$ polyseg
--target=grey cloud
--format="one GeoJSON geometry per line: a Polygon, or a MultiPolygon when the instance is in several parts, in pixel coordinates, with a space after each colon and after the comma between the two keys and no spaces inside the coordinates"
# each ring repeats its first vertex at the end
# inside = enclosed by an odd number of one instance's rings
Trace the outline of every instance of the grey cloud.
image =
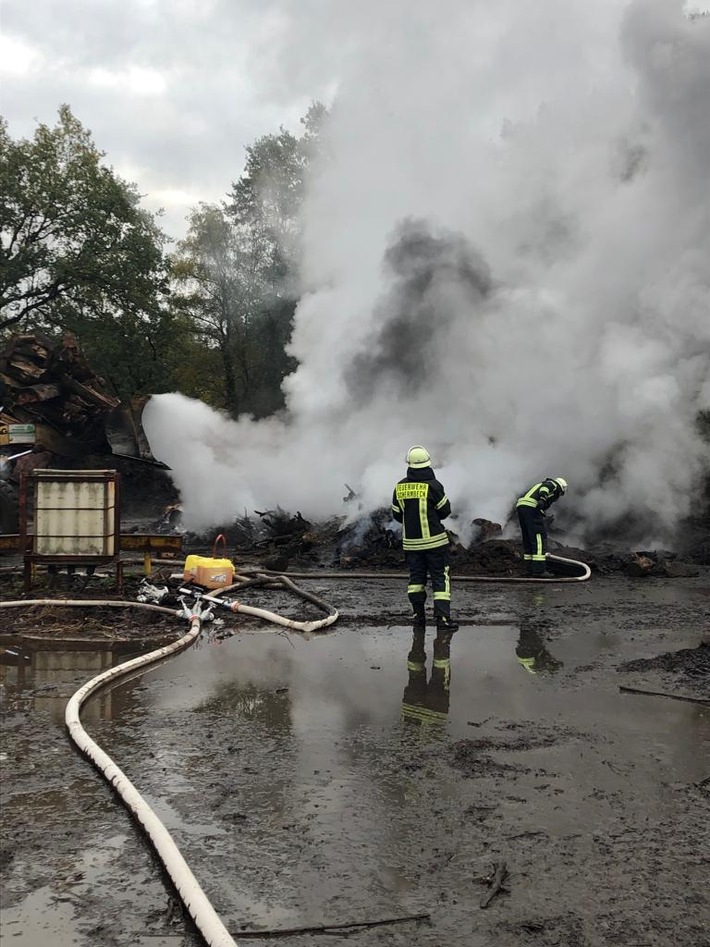
{"type": "Polygon", "coordinates": [[[384,254],[384,280],[390,285],[387,294],[375,305],[377,333],[368,343],[367,349],[354,355],[343,375],[357,405],[367,402],[379,388],[389,387],[392,395],[396,393],[406,396],[430,389],[440,381],[440,372],[445,370],[449,326],[459,318],[462,308],[474,316],[477,308],[492,290],[491,274],[486,263],[462,235],[431,227],[425,220],[406,219],[398,225],[384,254]]]}
{"type": "MultiPolygon", "coordinates": [[[[90,0],[68,0],[62,4],[41,0],[31,4],[10,0],[3,7],[3,31],[6,39],[20,39],[45,57],[40,71],[4,79],[2,111],[14,136],[31,136],[37,121],[53,124],[59,104],[68,103],[114,166],[135,168],[138,188],[149,197],[154,190],[188,190],[197,200],[218,200],[226,194],[243,165],[245,147],[262,134],[272,133],[282,124],[296,128],[311,99],[284,94],[279,101],[266,101],[255,85],[259,77],[254,65],[260,54],[269,55],[263,12],[254,3],[140,2],[109,2],[98,5],[90,0]],[[120,74],[132,68],[155,70],[166,82],[163,91],[142,94],[123,85],[102,85],[91,78],[95,69],[120,74]]],[[[181,236],[185,226],[173,218],[173,235],[181,236]]]]}

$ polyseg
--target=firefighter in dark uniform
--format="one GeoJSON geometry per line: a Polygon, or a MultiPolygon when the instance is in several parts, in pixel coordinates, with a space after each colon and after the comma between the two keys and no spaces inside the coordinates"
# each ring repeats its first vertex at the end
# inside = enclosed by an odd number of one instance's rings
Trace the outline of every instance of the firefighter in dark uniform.
{"type": "Polygon", "coordinates": [[[548,478],[535,484],[522,496],[517,501],[516,506],[521,530],[524,559],[527,575],[537,578],[554,578],[554,575],[546,570],[547,532],[545,522],[545,512],[551,504],[564,495],[567,489],[567,483],[562,477],[548,478]]]}
{"type": "Polygon", "coordinates": [[[393,492],[392,503],[392,517],[402,525],[402,538],[404,554],[409,570],[408,596],[414,611],[414,626],[424,629],[427,576],[431,579],[437,630],[453,632],[458,628],[458,623],[452,619],[450,609],[450,560],[449,537],[441,521],[450,515],[451,507],[443,486],[435,477],[428,451],[423,446],[413,446],[407,453],[407,476],[398,482],[393,492]]]}
{"type": "Polygon", "coordinates": [[[524,670],[531,674],[555,674],[564,664],[554,657],[547,648],[540,629],[534,624],[524,620],[521,624],[519,636],[515,651],[518,662],[524,670]]]}
{"type": "Polygon", "coordinates": [[[425,628],[414,626],[412,646],[407,659],[408,681],[404,691],[402,702],[402,719],[412,721],[423,726],[443,723],[448,716],[450,700],[450,646],[452,635],[451,631],[438,631],[433,648],[433,660],[431,674],[427,682],[427,676],[425,641],[425,628]]]}

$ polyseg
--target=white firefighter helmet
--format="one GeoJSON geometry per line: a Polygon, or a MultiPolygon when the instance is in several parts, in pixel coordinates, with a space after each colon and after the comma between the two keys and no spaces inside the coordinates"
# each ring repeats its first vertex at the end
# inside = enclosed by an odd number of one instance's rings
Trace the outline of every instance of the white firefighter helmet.
{"type": "Polygon", "coordinates": [[[568,484],[564,478],[560,477],[555,477],[554,481],[560,488],[561,492],[563,495],[566,493],[568,484]]]}
{"type": "Polygon", "coordinates": [[[428,451],[420,445],[412,446],[407,453],[406,460],[408,466],[415,469],[430,467],[431,465],[431,459],[428,451]]]}

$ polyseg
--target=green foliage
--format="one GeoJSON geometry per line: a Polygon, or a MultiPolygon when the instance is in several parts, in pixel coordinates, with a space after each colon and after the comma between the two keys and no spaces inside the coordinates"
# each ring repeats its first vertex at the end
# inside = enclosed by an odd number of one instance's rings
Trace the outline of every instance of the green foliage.
{"type": "Polygon", "coordinates": [[[173,366],[177,363],[176,336],[180,332],[178,316],[169,312],[161,312],[152,320],[131,318],[129,314],[124,313],[122,318],[117,318],[110,312],[103,318],[75,320],[71,311],[62,320],[62,325],[72,331],[80,339],[82,348],[93,369],[107,381],[120,398],[125,399],[138,394],[149,394],[177,390],[179,386],[173,366]]]}
{"type": "Polygon", "coordinates": [[[139,198],[133,186],[122,181],[102,162],[103,156],[68,106],[61,106],[56,127],[39,124],[32,140],[11,140],[5,121],[0,121],[0,331],[8,333],[30,329],[50,332],[68,328],[77,335],[93,361],[98,359],[99,370],[111,368],[122,393],[151,390],[161,382],[157,346],[168,330],[162,298],[168,286],[163,251],[164,237],[151,216],[139,207],[139,198]]]}
{"type": "Polygon", "coordinates": [[[248,147],[244,173],[232,188],[229,201],[222,206],[202,204],[191,212],[188,237],[180,243],[171,269],[175,285],[173,304],[188,320],[205,351],[219,354],[223,383],[222,402],[210,402],[235,414],[250,413],[260,418],[284,407],[280,383],[296,364],[286,353],[297,300],[299,269],[300,214],[309,167],[320,152],[320,132],[327,113],[323,105],[313,104],[303,121],[304,133],[300,139],[282,128],[278,134],[264,136],[248,147]]]}
{"type": "Polygon", "coordinates": [[[14,141],[0,118],[0,338],[23,331],[74,332],[91,367],[110,384],[121,398],[176,389],[235,415],[246,412],[261,417],[283,408],[282,380],[296,365],[286,352],[297,301],[299,281],[300,213],[310,167],[323,156],[322,130],[328,111],[315,102],[303,119],[300,137],[284,130],[262,137],[246,149],[245,169],[222,206],[200,205],[191,212],[188,234],[170,260],[165,253],[166,240],[152,216],[142,209],[135,187],[119,179],[68,106],[61,106],[55,128],[40,124],[32,139],[14,141]]]}
{"type": "Polygon", "coordinates": [[[244,173],[232,187],[231,199],[224,208],[236,227],[248,232],[258,254],[264,277],[275,285],[292,280],[298,267],[300,228],[300,212],[304,196],[309,167],[322,151],[321,131],[328,113],[322,104],[313,102],[301,123],[304,127],[304,135],[298,138],[282,128],[277,135],[265,135],[248,148],[244,173]]]}

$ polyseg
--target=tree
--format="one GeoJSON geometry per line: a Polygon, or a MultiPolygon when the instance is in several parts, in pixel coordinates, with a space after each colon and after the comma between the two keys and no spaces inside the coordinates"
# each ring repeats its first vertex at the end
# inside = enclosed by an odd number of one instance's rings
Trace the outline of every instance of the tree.
{"type": "Polygon", "coordinates": [[[313,161],[322,151],[321,131],[328,113],[322,103],[313,103],[301,123],[304,127],[304,134],[299,138],[281,128],[278,134],[263,136],[246,149],[247,155],[243,175],[232,185],[231,198],[224,207],[236,227],[248,232],[259,257],[263,276],[272,283],[293,289],[299,261],[300,215],[309,169],[313,161]]]}
{"type": "Polygon", "coordinates": [[[227,407],[238,414],[242,404],[243,395],[249,384],[249,365],[246,334],[249,318],[249,303],[246,283],[248,272],[236,235],[221,208],[214,205],[202,204],[190,213],[188,236],[178,246],[178,253],[173,262],[172,273],[178,288],[174,296],[174,306],[189,317],[193,331],[209,351],[216,351],[220,357],[222,372],[222,391],[217,393],[217,406],[227,407]]]}
{"type": "Polygon", "coordinates": [[[188,315],[206,349],[220,352],[224,386],[222,396],[214,403],[236,415],[246,412],[263,417],[283,407],[282,380],[296,365],[286,353],[298,292],[300,211],[310,163],[319,152],[321,127],[327,112],[321,104],[313,104],[303,121],[304,134],[299,138],[282,129],[275,135],[264,136],[248,147],[244,173],[233,186],[228,201],[221,206],[203,204],[191,213],[188,237],[179,244],[172,271],[176,288],[173,303],[188,315]]]}
{"type": "Polygon", "coordinates": [[[0,118],[0,332],[20,332],[31,320],[32,328],[48,331],[69,328],[81,339],[83,347],[96,350],[90,356],[113,366],[121,386],[121,370],[117,371],[116,348],[118,342],[132,354],[123,367],[142,376],[143,385],[151,385],[160,360],[151,349],[151,332],[168,317],[161,301],[168,285],[163,248],[165,239],[151,215],[140,208],[138,192],[102,163],[105,154],[96,149],[89,134],[64,104],[54,129],[40,123],[32,140],[12,140],[5,121],[0,118]]]}

